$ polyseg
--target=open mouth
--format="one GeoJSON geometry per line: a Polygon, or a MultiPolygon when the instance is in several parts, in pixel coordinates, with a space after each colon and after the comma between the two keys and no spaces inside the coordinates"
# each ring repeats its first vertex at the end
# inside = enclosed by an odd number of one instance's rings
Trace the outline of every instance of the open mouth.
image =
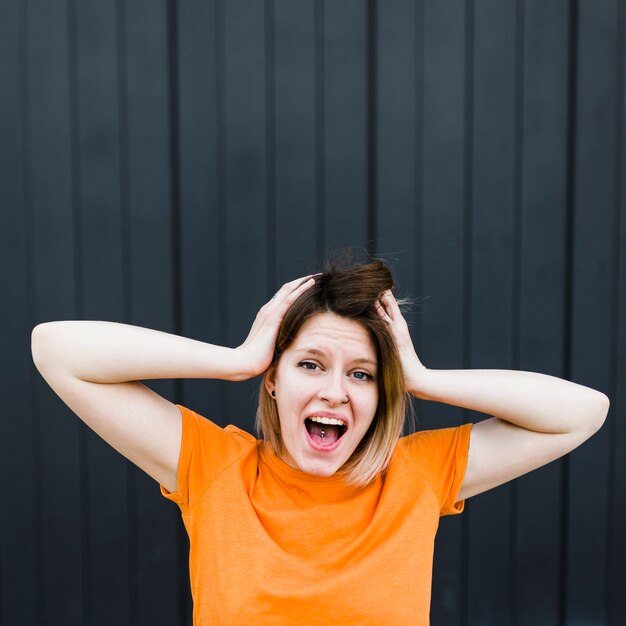
{"type": "Polygon", "coordinates": [[[332,418],[320,417],[305,418],[305,426],[311,440],[320,447],[328,447],[334,444],[344,435],[347,430],[346,424],[341,420],[332,418]]]}

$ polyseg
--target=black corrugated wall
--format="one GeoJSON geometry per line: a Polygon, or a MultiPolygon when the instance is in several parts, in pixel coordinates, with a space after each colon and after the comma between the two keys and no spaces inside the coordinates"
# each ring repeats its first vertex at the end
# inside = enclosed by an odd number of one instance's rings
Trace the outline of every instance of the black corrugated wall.
{"type": "MultiPolygon", "coordinates": [[[[396,270],[400,294],[424,297],[409,316],[419,355],[432,368],[491,367],[539,370],[596,387],[612,398],[611,416],[599,434],[568,458],[470,501],[464,516],[442,520],[433,583],[432,624],[449,626],[626,625],[626,399],[624,388],[626,367],[625,4],[622,0],[385,0],[300,1],[6,0],[0,3],[0,468],[3,481],[0,558],[0,624],[5,625],[190,625],[185,538],[176,507],[160,498],[157,487],[84,428],[47,387],[32,365],[29,348],[31,327],[46,320],[82,318],[122,321],[234,346],[242,341],[256,311],[283,281],[315,269],[328,251],[349,245],[385,256],[396,270]]],[[[256,383],[158,382],[150,386],[216,420],[252,429],[256,383]]],[[[446,426],[477,418],[443,405],[419,405],[421,427],[446,426]]]]}

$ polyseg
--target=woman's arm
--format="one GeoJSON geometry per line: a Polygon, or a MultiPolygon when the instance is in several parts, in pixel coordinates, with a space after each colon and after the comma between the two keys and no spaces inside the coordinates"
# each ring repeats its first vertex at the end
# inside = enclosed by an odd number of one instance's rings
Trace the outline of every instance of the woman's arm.
{"type": "Polygon", "coordinates": [[[32,332],[32,354],[36,367],[54,391],[84,422],[113,447],[171,491],[177,490],[177,470],[182,431],[181,414],[176,406],[137,381],[151,379],[176,378],[215,378],[231,380],[243,380],[262,373],[271,361],[277,331],[282,317],[292,301],[315,281],[300,279],[287,284],[259,312],[246,341],[236,349],[218,346],[154,330],[118,323],[94,321],[72,321],[50,322],[38,325],[32,332]]]}
{"type": "Polygon", "coordinates": [[[496,416],[476,424],[472,430],[467,470],[458,500],[478,494],[548,463],[567,453],[585,441],[602,426],[609,408],[608,398],[603,394],[590,388],[554,377],[530,372],[505,370],[429,370],[422,365],[415,353],[406,324],[392,295],[388,292],[383,298],[379,313],[390,325],[402,360],[407,391],[418,398],[445,403],[496,416]]]}
{"type": "Polygon", "coordinates": [[[467,468],[459,496],[461,500],[495,487],[557,459],[580,445],[601,427],[608,411],[609,401],[605,395],[592,389],[554,377],[530,372],[502,370],[452,370],[446,371],[424,370],[416,387],[408,391],[417,397],[453,405],[496,416],[475,424],[472,430],[467,468]]]}
{"type": "Polygon", "coordinates": [[[136,380],[182,376],[199,377],[203,375],[226,373],[213,371],[215,364],[235,364],[226,349],[144,328],[110,322],[88,321],[61,321],[41,324],[34,328],[31,341],[33,360],[40,373],[57,395],[93,430],[119,452],[169,489],[175,491],[177,486],[176,474],[182,431],[182,422],[178,407],[136,380]]]}
{"type": "Polygon", "coordinates": [[[119,323],[100,321],[58,321],[44,323],[35,327],[32,334],[32,351],[34,362],[40,371],[48,369],[62,369],[68,374],[89,382],[109,384],[135,380],[184,378],[210,378],[230,380],[240,380],[250,377],[243,371],[247,365],[238,350],[206,343],[151,329],[119,323]]]}

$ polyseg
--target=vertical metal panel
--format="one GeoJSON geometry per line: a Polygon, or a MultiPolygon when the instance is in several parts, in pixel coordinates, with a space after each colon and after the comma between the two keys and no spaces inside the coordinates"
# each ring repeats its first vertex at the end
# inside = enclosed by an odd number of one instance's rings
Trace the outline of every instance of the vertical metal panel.
{"type": "Polygon", "coordinates": [[[270,61],[273,65],[274,84],[267,87],[274,90],[274,135],[272,156],[275,166],[272,222],[269,229],[272,234],[270,257],[275,256],[275,268],[270,277],[270,289],[276,289],[284,282],[316,270],[317,237],[316,202],[316,137],[315,82],[316,76],[315,49],[320,43],[315,40],[315,8],[313,3],[295,3],[285,0],[276,0],[274,11],[274,58],[270,61]]]}
{"type": "MultiPolygon", "coordinates": [[[[477,0],[474,10],[473,123],[471,302],[471,368],[507,368],[512,366],[512,338],[513,292],[519,287],[515,284],[514,231],[515,87],[516,13],[514,4],[477,0]]],[[[510,610],[510,535],[514,521],[511,514],[511,485],[506,485],[484,494],[471,504],[469,519],[469,604],[468,623],[506,623],[510,610]]]]}
{"type": "Polygon", "coordinates": [[[324,6],[324,179],[325,183],[324,212],[325,253],[347,246],[355,246],[364,250],[367,242],[368,205],[366,172],[368,159],[367,148],[367,4],[358,0],[347,0],[343,2],[325,1],[324,6]]]}
{"type": "Polygon", "coordinates": [[[612,406],[612,418],[609,424],[609,438],[612,443],[611,456],[609,504],[609,532],[607,536],[608,570],[607,593],[607,605],[608,623],[613,626],[626,622],[626,595],[622,592],[626,585],[626,571],[623,565],[626,552],[626,449],[626,420],[622,419],[626,412],[626,317],[626,92],[626,23],[626,7],[620,2],[618,14],[617,79],[616,107],[617,121],[615,170],[617,221],[615,239],[613,279],[616,299],[613,311],[613,352],[611,392],[612,406]]]}
{"type": "Polygon", "coordinates": [[[41,576],[39,543],[37,537],[33,458],[33,421],[34,411],[33,392],[36,374],[33,370],[29,352],[30,336],[34,313],[32,305],[30,225],[27,217],[28,181],[25,165],[28,161],[27,125],[28,118],[26,84],[28,75],[25,54],[25,6],[17,2],[5,2],[0,5],[0,85],[11,85],[12,89],[4,89],[0,102],[0,249],[0,326],[0,356],[0,402],[3,424],[0,440],[0,471],[4,477],[11,477],[3,484],[3,504],[0,509],[0,623],[35,623],[40,610],[39,597],[41,576]]]}
{"type": "MultiPolygon", "coordinates": [[[[228,319],[228,345],[235,346],[244,341],[257,309],[266,301],[268,293],[267,197],[266,90],[273,87],[265,84],[266,68],[266,23],[263,3],[246,0],[236,0],[224,3],[225,22],[224,27],[225,57],[224,98],[226,146],[226,190],[228,211],[223,236],[226,242],[227,293],[228,319]]],[[[230,385],[227,411],[232,422],[249,430],[253,427],[254,399],[257,381],[247,381],[242,384],[230,385]]]]}
{"type": "MultiPolygon", "coordinates": [[[[67,4],[28,6],[27,19],[28,98],[29,104],[29,212],[32,219],[32,244],[33,292],[36,322],[74,317],[76,304],[73,176],[75,172],[71,149],[73,130],[70,108],[70,80],[68,62],[67,4]]],[[[36,519],[41,544],[42,605],[40,623],[55,624],[78,623],[83,617],[81,538],[79,424],[65,409],[39,376],[34,394],[36,406],[34,467],[39,510],[36,519]]]]}
{"type": "Polygon", "coordinates": [[[377,66],[376,107],[376,248],[382,253],[387,255],[394,266],[400,294],[414,294],[419,268],[420,251],[416,243],[417,227],[420,211],[416,198],[415,178],[417,150],[422,147],[416,146],[416,128],[417,104],[415,98],[418,76],[416,65],[416,4],[410,1],[396,0],[385,5],[383,11],[379,5],[376,17],[377,66]]]}
{"type": "MultiPolygon", "coordinates": [[[[134,2],[125,4],[125,88],[127,113],[128,219],[128,248],[131,322],[135,324],[172,332],[174,321],[172,258],[170,155],[168,109],[169,103],[166,6],[161,2],[134,2]]],[[[143,473],[135,469],[132,474],[130,490],[131,515],[135,515],[135,527],[131,527],[131,550],[135,550],[135,564],[131,571],[131,605],[132,621],[139,624],[175,623],[177,616],[176,590],[177,585],[176,535],[180,517],[172,507],[164,507],[157,485],[143,473]]],[[[169,381],[159,381],[149,384],[160,393],[172,398],[173,384],[169,381]]]]}
{"type": "MultiPolygon", "coordinates": [[[[226,208],[220,206],[219,190],[224,184],[219,175],[219,143],[221,123],[218,117],[218,103],[222,96],[218,88],[218,79],[222,70],[218,34],[224,27],[218,18],[217,3],[200,1],[180,3],[178,7],[179,31],[179,93],[173,97],[178,97],[179,107],[180,157],[178,165],[180,175],[181,249],[181,289],[182,335],[216,344],[224,343],[224,338],[220,336],[220,306],[223,299],[220,293],[220,276],[224,271],[224,260],[220,255],[220,211],[226,208]]],[[[225,425],[229,422],[225,406],[225,384],[216,381],[184,380],[182,401],[218,423],[225,425]]]]}
{"type": "MultiPolygon", "coordinates": [[[[169,97],[178,97],[180,157],[177,165],[180,178],[180,256],[181,268],[180,281],[181,335],[216,344],[221,343],[219,318],[220,302],[220,273],[223,264],[219,254],[220,246],[218,148],[219,125],[218,116],[218,76],[221,72],[217,33],[221,26],[218,20],[216,2],[195,1],[178,4],[178,58],[179,92],[169,97]]],[[[221,381],[187,380],[183,382],[183,394],[179,401],[223,425],[229,422],[224,406],[226,388],[221,381]]],[[[178,583],[183,590],[181,623],[191,623],[192,605],[188,579],[188,567],[184,560],[189,546],[185,536],[181,542],[183,551],[178,583]]]]}
{"type": "MultiPolygon", "coordinates": [[[[516,169],[520,180],[519,194],[520,212],[517,226],[520,248],[519,288],[515,353],[517,357],[514,366],[519,369],[543,372],[558,376],[564,376],[563,351],[566,271],[567,193],[566,166],[567,134],[568,6],[566,1],[544,3],[524,2],[524,37],[519,78],[523,81],[518,103],[522,108],[519,133],[521,158],[516,169]]],[[[516,490],[517,532],[514,538],[515,588],[514,618],[518,624],[558,623],[562,573],[561,554],[561,462],[550,465],[520,479],[516,490]],[[541,576],[537,576],[537,564],[541,564],[541,576]]]]}
{"type": "MultiPolygon", "coordinates": [[[[615,152],[617,124],[616,99],[616,64],[618,3],[609,1],[593,3],[582,0],[579,5],[576,111],[576,134],[572,300],[571,374],[572,380],[609,392],[612,379],[612,305],[616,302],[612,277],[615,239],[613,233],[618,226],[617,213],[615,152]]],[[[607,616],[606,597],[606,536],[608,529],[609,428],[604,428],[594,438],[572,453],[569,459],[570,470],[568,523],[567,622],[575,626],[593,621],[605,621],[607,616]]]]}
{"type": "MultiPolygon", "coordinates": [[[[423,43],[424,75],[423,92],[423,190],[421,202],[422,228],[417,245],[421,248],[422,266],[420,296],[424,298],[419,314],[423,360],[426,365],[435,369],[464,367],[464,308],[466,244],[464,240],[467,208],[465,201],[465,159],[467,136],[465,109],[467,105],[466,58],[472,51],[467,47],[466,34],[467,7],[463,3],[449,2],[428,3],[424,4],[423,43]]],[[[466,554],[463,539],[464,526],[467,522],[465,515],[463,519],[442,519],[436,543],[431,614],[434,623],[460,624],[465,614],[464,597],[466,554]]],[[[463,411],[440,404],[421,403],[420,428],[437,428],[457,425],[463,422],[463,411]]]]}
{"type": "MultiPolygon", "coordinates": [[[[121,238],[119,135],[116,13],[114,4],[76,2],[74,6],[76,106],[75,113],[78,122],[79,206],[80,302],[77,316],[82,319],[123,320],[125,316],[121,238]]],[[[83,511],[87,521],[83,558],[87,570],[84,574],[85,588],[86,617],[93,624],[130,624],[129,602],[127,476],[127,462],[94,434],[88,432],[83,479],[86,489],[83,511]]]]}

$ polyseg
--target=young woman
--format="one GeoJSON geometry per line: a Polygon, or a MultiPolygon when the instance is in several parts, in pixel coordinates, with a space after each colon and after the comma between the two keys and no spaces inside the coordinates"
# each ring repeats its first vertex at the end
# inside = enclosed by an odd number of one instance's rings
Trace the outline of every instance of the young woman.
{"type": "Polygon", "coordinates": [[[608,398],[597,391],[547,375],[503,370],[429,370],[415,353],[405,320],[392,293],[393,279],[385,264],[378,262],[336,268],[285,284],[259,312],[245,342],[236,349],[222,347],[138,327],[104,322],[72,321],[43,323],[33,330],[32,355],[41,374],[68,406],[105,440],[159,482],[164,496],[178,503],[190,538],[190,570],[195,625],[238,624],[428,624],[434,538],[440,516],[462,512],[464,500],[530,471],[571,451],[601,427],[608,410],[608,398]],[[166,378],[217,378],[237,381],[263,374],[257,419],[261,440],[233,426],[221,428],[187,408],[172,404],[136,380],[166,378]],[[455,405],[495,416],[475,424],[423,432],[401,438],[407,392],[415,397],[455,405]]]}

